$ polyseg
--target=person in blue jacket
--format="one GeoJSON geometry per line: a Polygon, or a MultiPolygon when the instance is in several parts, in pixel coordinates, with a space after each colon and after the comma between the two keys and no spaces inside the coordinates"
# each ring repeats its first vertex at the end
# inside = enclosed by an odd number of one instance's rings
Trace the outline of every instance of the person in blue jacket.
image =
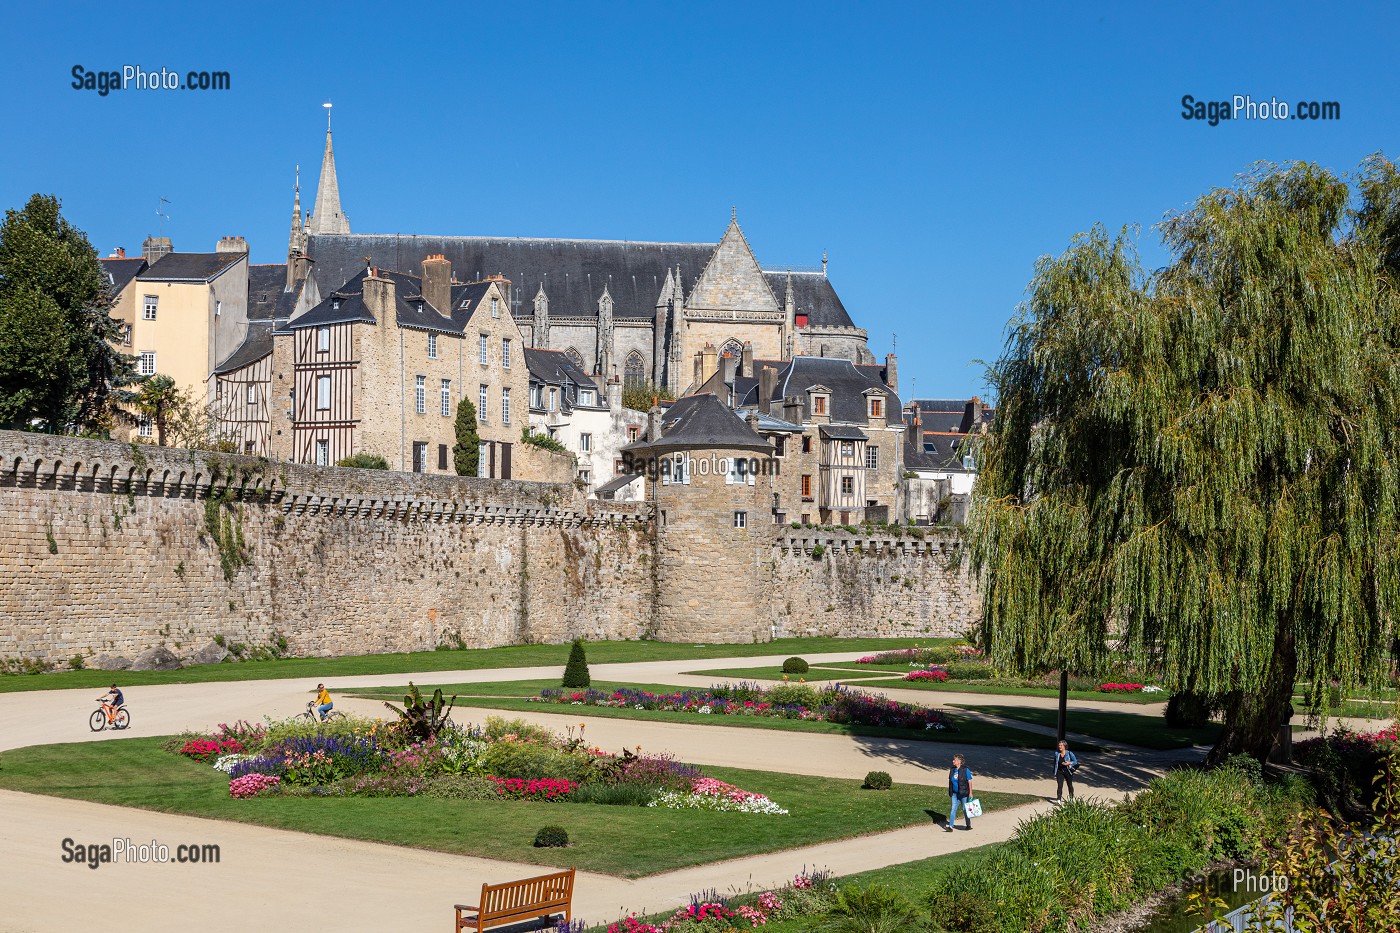
{"type": "Polygon", "coordinates": [[[953,756],[951,769],[949,775],[949,793],[951,800],[950,811],[945,826],[945,832],[953,832],[958,808],[962,806],[967,830],[971,829],[971,817],[967,811],[967,802],[972,796],[971,780],[972,776],[970,770],[966,767],[964,755],[958,754],[953,756]]]}
{"type": "Polygon", "coordinates": [[[1055,756],[1054,774],[1057,784],[1057,791],[1054,803],[1061,803],[1065,786],[1068,785],[1069,797],[1072,801],[1075,795],[1073,780],[1074,773],[1078,766],[1077,758],[1073,752],[1069,750],[1065,741],[1061,740],[1058,744],[1055,756]]]}

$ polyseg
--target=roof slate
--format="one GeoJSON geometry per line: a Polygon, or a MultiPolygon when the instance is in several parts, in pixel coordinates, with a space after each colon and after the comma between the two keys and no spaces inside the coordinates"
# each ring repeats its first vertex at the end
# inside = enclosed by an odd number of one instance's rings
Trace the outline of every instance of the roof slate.
{"type": "Polygon", "coordinates": [[[247,253],[188,253],[172,252],[163,256],[136,277],[141,281],[198,282],[210,282],[241,260],[246,259],[247,253]]]}
{"type": "MultiPolygon", "coordinates": [[[[632,241],[448,236],[312,234],[308,251],[316,259],[315,274],[323,294],[355,275],[367,258],[384,268],[420,275],[422,259],[435,254],[444,254],[459,277],[476,280],[498,272],[512,282],[511,302],[513,315],[521,319],[533,316],[533,298],[542,284],[548,297],[551,318],[597,316],[599,299],[606,287],[614,301],[614,319],[652,319],[668,273],[679,266],[687,296],[717,245],[710,243],[667,243],[632,241]]],[[[808,314],[812,324],[823,326],[854,326],[829,280],[821,273],[791,273],[798,312],[808,314]]],[[[788,272],[780,270],[763,270],[780,308],[784,299],[788,272]]]]}
{"type": "Polygon", "coordinates": [[[109,289],[114,296],[120,293],[136,276],[147,268],[145,257],[122,257],[99,258],[99,262],[109,279],[109,289]]]}
{"type": "Polygon", "coordinates": [[[800,356],[793,359],[779,374],[772,400],[781,400],[790,396],[804,398],[808,389],[820,385],[831,389],[830,421],[863,424],[869,419],[865,392],[875,388],[885,395],[887,412],[898,413],[902,407],[898,394],[846,359],[800,356]]]}
{"type": "Polygon", "coordinates": [[[771,452],[772,446],[749,427],[745,420],[729,409],[713,394],[688,396],[676,401],[663,415],[663,433],[660,438],[636,442],[621,449],[632,451],[658,451],[683,448],[731,448],[756,450],[771,452]]]}

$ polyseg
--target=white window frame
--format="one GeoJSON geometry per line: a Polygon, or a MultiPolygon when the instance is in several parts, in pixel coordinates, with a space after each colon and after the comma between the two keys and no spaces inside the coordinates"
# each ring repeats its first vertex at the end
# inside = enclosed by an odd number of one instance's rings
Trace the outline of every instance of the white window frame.
{"type": "Polygon", "coordinates": [[[580,405],[584,405],[591,406],[595,404],[595,390],[585,389],[580,391],[580,405]]]}
{"type": "Polygon", "coordinates": [[[485,384],[479,385],[478,402],[478,421],[484,424],[487,420],[487,411],[489,399],[489,386],[485,384]]]}
{"type": "Polygon", "coordinates": [[[489,339],[487,334],[479,334],[480,341],[479,346],[479,363],[482,365],[489,365],[489,339]]]}
{"type": "Polygon", "coordinates": [[[504,425],[511,425],[511,408],[510,387],[502,387],[502,420],[504,425]]]}
{"type": "Polygon", "coordinates": [[[330,465],[329,446],[329,439],[317,439],[315,442],[315,448],[314,461],[317,466],[326,466],[330,465]]]}
{"type": "Polygon", "coordinates": [[[541,386],[537,384],[530,385],[530,404],[531,408],[542,408],[542,390],[541,386]]]}
{"type": "Polygon", "coordinates": [[[579,434],[579,444],[581,452],[591,452],[592,433],[584,432],[579,434]]]}
{"type": "Polygon", "coordinates": [[[493,319],[499,319],[499,299],[493,296],[491,299],[491,315],[493,319]]]}
{"type": "Polygon", "coordinates": [[[872,445],[867,445],[866,452],[865,463],[867,470],[879,470],[879,448],[872,445]]]}
{"type": "Polygon", "coordinates": [[[511,369],[511,340],[508,338],[502,338],[502,365],[504,369],[511,369]]]}
{"type": "Polygon", "coordinates": [[[222,304],[221,300],[216,299],[215,303],[214,314],[215,317],[220,317],[222,304]]]}
{"type": "Polygon", "coordinates": [[[451,381],[448,379],[442,379],[440,383],[440,392],[441,414],[444,417],[451,417],[451,381]]]}
{"type": "Polygon", "coordinates": [[[438,359],[438,335],[434,333],[429,333],[428,337],[427,354],[429,359],[438,359]]]}
{"type": "Polygon", "coordinates": [[[840,446],[840,456],[845,457],[853,457],[855,453],[855,441],[843,440],[839,442],[840,446]]]}
{"type": "Polygon", "coordinates": [[[423,375],[415,375],[415,412],[423,415],[426,411],[426,377],[423,375]]]}
{"type": "Polygon", "coordinates": [[[153,436],[153,419],[149,416],[143,416],[139,419],[138,426],[138,436],[145,438],[149,438],[153,436]]]}
{"type": "Polygon", "coordinates": [[[734,512],[733,528],[738,529],[747,529],[747,511],[738,510],[734,512]]]}
{"type": "Polygon", "coordinates": [[[251,405],[256,405],[258,400],[257,393],[257,387],[256,383],[249,383],[247,387],[246,396],[246,404],[251,405]]]}
{"type": "Polygon", "coordinates": [[[154,295],[145,295],[143,298],[143,306],[142,319],[146,321],[153,321],[157,320],[158,305],[158,296],[154,295]]]}
{"type": "Polygon", "coordinates": [[[138,361],[138,374],[142,376],[152,376],[156,374],[156,355],[155,351],[143,351],[139,354],[138,361]]]}
{"type": "Polygon", "coordinates": [[[551,413],[557,410],[558,391],[556,387],[550,387],[549,392],[549,400],[548,409],[551,413]]]}
{"type": "Polygon", "coordinates": [[[485,477],[489,476],[489,446],[487,441],[479,441],[478,448],[478,460],[477,477],[485,477]]]}
{"type": "Polygon", "coordinates": [[[320,375],[316,377],[316,411],[329,411],[331,407],[331,375],[320,375]]]}
{"type": "Polygon", "coordinates": [[[317,345],[315,350],[319,353],[329,352],[330,348],[330,340],[331,332],[329,327],[318,327],[316,335],[317,345]]]}

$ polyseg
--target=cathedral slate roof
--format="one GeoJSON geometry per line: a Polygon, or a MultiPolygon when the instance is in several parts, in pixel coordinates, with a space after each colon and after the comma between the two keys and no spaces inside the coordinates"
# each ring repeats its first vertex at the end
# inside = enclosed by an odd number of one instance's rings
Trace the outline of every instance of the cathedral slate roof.
{"type": "Polygon", "coordinates": [[[729,409],[714,394],[704,393],[699,395],[687,396],[673,403],[662,418],[663,432],[661,438],[635,442],[622,448],[627,451],[659,451],[682,448],[730,448],[759,450],[772,453],[772,446],[749,427],[745,420],[729,409]]]}
{"type": "MultiPolygon", "coordinates": [[[[364,267],[366,257],[381,267],[418,275],[424,257],[444,254],[459,278],[478,279],[498,272],[511,281],[512,314],[525,319],[533,314],[532,300],[542,283],[548,297],[550,317],[597,317],[599,299],[606,287],[614,301],[614,320],[652,320],[668,271],[679,267],[687,296],[717,245],[711,243],[667,243],[636,241],[408,235],[392,234],[338,235],[312,234],[307,252],[316,260],[314,273],[324,295],[364,267]]],[[[820,273],[792,272],[791,276],[798,313],[806,313],[812,326],[855,326],[828,278],[820,273]]],[[[762,272],[781,309],[789,273],[780,269],[762,272]]]]}
{"type": "Polygon", "coordinates": [[[147,269],[137,276],[138,281],[199,282],[209,282],[246,257],[247,253],[188,253],[172,252],[161,257],[147,269]]]}
{"type": "Polygon", "coordinates": [[[120,293],[127,284],[146,268],[146,260],[142,257],[118,257],[100,258],[99,262],[108,278],[110,293],[115,296],[120,293]]]}

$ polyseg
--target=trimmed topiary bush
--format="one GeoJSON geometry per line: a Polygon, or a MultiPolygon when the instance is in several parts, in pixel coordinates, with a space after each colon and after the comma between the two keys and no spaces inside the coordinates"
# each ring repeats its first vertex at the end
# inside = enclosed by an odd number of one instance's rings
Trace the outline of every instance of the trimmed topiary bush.
{"type": "Polygon", "coordinates": [[[879,771],[872,771],[867,773],[862,786],[864,789],[879,790],[888,790],[892,788],[892,778],[887,772],[879,771]]]}
{"type": "Polygon", "coordinates": [[[789,674],[806,674],[809,670],[809,664],[802,657],[790,657],[783,662],[782,667],[782,672],[789,674]]]}
{"type": "Polygon", "coordinates": [[[586,657],[583,639],[574,639],[562,681],[562,686],[566,688],[585,688],[590,686],[591,678],[586,657]]]}
{"type": "Polygon", "coordinates": [[[567,832],[564,828],[557,826],[545,826],[538,830],[534,840],[534,847],[565,847],[569,845],[569,837],[567,832]]]}

